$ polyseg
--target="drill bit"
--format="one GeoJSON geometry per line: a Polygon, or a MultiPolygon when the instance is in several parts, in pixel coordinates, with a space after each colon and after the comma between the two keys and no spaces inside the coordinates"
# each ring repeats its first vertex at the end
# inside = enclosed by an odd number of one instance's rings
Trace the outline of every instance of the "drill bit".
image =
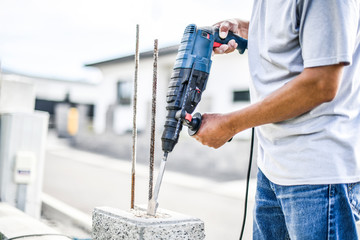
{"type": "Polygon", "coordinates": [[[158,202],[157,202],[160,189],[165,169],[168,153],[166,152],[165,151],[164,155],[163,159],[162,159],[160,167],[159,172],[154,190],[154,192],[152,195],[151,199],[149,199],[148,205],[147,214],[151,216],[155,216],[158,206],[158,202]]]}

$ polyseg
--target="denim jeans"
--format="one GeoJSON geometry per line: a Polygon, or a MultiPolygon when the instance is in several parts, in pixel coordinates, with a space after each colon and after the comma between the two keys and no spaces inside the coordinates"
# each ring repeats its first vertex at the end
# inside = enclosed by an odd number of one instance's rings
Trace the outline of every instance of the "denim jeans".
{"type": "Polygon", "coordinates": [[[281,186],[270,182],[259,169],[257,183],[256,201],[254,211],[253,240],[284,240],[288,239],[295,240],[357,240],[356,221],[359,220],[360,200],[360,183],[344,184],[317,185],[281,186]]]}

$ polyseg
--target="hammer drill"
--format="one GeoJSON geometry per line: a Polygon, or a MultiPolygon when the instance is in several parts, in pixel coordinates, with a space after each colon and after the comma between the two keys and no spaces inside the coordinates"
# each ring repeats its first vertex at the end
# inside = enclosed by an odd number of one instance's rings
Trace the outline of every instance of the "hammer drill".
{"type": "Polygon", "coordinates": [[[205,90],[210,71],[212,61],[211,60],[212,51],[214,47],[218,47],[222,44],[228,43],[233,38],[238,44],[237,48],[240,54],[244,52],[247,46],[248,41],[230,32],[226,39],[220,39],[218,30],[211,27],[198,28],[192,24],[186,27],[178,52],[167,94],[167,114],[164,131],[162,137],[162,150],[166,153],[171,152],[178,141],[179,135],[183,125],[187,126],[190,135],[195,135],[201,124],[201,113],[196,113],[193,118],[191,115],[200,101],[202,93],[205,90]]]}
{"type": "Polygon", "coordinates": [[[211,59],[213,48],[218,47],[222,44],[227,44],[232,38],[236,41],[238,45],[237,49],[241,55],[247,47],[247,40],[229,31],[227,38],[223,39],[219,38],[219,29],[212,27],[206,27],[198,28],[193,24],[189,24],[185,30],[178,51],[167,93],[167,104],[166,108],[167,112],[166,120],[162,137],[162,148],[164,155],[160,168],[159,173],[152,198],[149,203],[148,210],[149,215],[155,215],[157,206],[157,199],[164,171],[168,153],[171,152],[178,141],[180,132],[183,125],[187,126],[189,135],[195,135],[201,124],[201,113],[195,113],[194,116],[191,115],[200,101],[208,79],[212,62],[211,59]]]}

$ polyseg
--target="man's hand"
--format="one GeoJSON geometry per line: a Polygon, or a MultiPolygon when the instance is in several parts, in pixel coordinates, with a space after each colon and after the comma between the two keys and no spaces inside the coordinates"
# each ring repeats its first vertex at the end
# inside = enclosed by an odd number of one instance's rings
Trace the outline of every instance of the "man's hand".
{"type": "Polygon", "coordinates": [[[225,144],[228,140],[232,138],[235,133],[231,128],[231,126],[228,122],[228,118],[226,114],[202,114],[202,120],[201,127],[197,133],[194,138],[203,144],[214,148],[218,148],[225,144]]]}
{"type": "MultiPolygon", "coordinates": [[[[228,32],[230,31],[238,35],[243,38],[248,39],[248,36],[249,22],[234,18],[216,23],[214,26],[219,28],[219,36],[223,39],[227,37],[228,32]]],[[[227,43],[229,44],[224,44],[219,47],[214,49],[214,53],[218,54],[227,53],[233,52],[236,48],[238,44],[234,41],[236,40],[231,40],[227,43]]]]}

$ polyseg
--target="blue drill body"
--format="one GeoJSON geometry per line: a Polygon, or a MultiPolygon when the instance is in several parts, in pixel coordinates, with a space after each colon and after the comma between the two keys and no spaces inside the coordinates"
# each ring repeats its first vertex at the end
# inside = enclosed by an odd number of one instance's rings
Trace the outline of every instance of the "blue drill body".
{"type": "Polygon", "coordinates": [[[185,29],[177,55],[168,89],[167,98],[167,107],[166,105],[167,115],[162,138],[162,148],[165,153],[171,152],[178,141],[179,135],[183,125],[188,126],[189,134],[194,135],[200,127],[201,123],[201,114],[197,113],[193,116],[191,115],[200,101],[202,93],[205,90],[210,71],[212,61],[211,59],[213,48],[225,43],[234,38],[238,45],[237,49],[241,55],[247,47],[247,40],[244,39],[230,32],[225,40],[220,38],[218,29],[211,27],[197,28],[195,24],[190,24],[185,29]]]}

